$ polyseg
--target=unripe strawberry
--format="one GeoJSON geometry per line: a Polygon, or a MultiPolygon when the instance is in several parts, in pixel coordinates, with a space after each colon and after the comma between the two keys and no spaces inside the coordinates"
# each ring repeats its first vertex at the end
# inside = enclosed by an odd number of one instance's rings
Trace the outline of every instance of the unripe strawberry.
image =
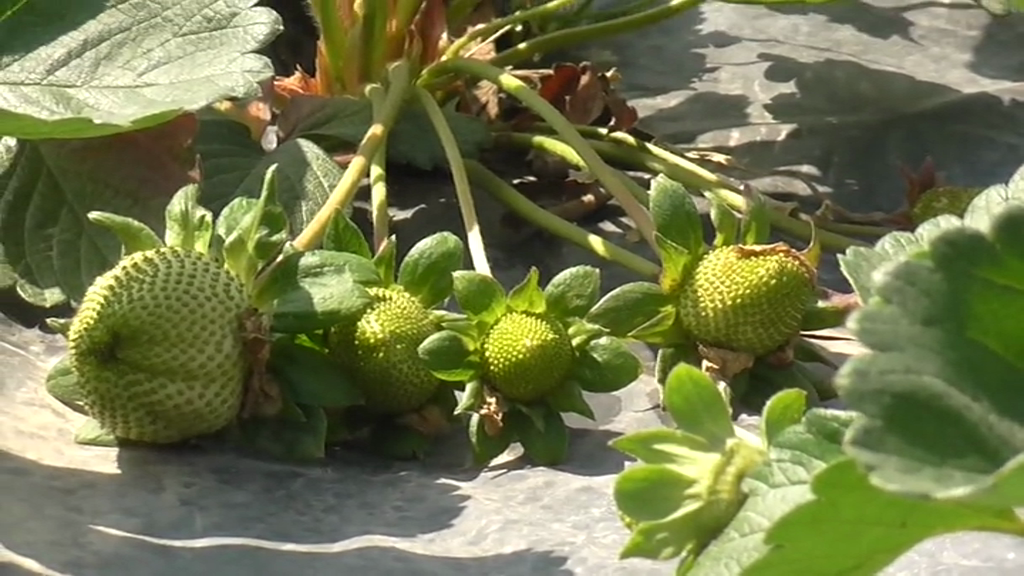
{"type": "Polygon", "coordinates": [[[409,412],[421,407],[436,391],[440,383],[428,369],[417,353],[420,344],[439,329],[431,314],[412,296],[400,288],[370,287],[368,290],[375,301],[355,324],[337,326],[331,332],[329,341],[332,354],[347,368],[365,397],[367,406],[375,412],[394,415],[409,412]]]}
{"type": "Polygon", "coordinates": [[[71,365],[77,376],[88,414],[110,433],[119,438],[148,443],[172,443],[219,430],[229,424],[239,412],[248,365],[243,344],[242,317],[249,307],[243,285],[219,264],[198,252],[176,248],[161,248],[130,254],[112,269],[98,278],[89,288],[71,324],[68,335],[71,365]]]}
{"type": "Polygon", "coordinates": [[[779,348],[799,333],[804,312],[815,296],[816,272],[803,256],[785,244],[751,246],[727,246],[716,248],[705,254],[685,281],[680,296],[679,308],[681,325],[701,344],[760,356],[779,348]]]}
{"type": "Polygon", "coordinates": [[[921,194],[910,208],[910,219],[916,227],[926,221],[941,215],[951,215],[963,217],[971,202],[982,192],[984,188],[977,188],[944,186],[929,189],[921,194]]]}
{"type": "Polygon", "coordinates": [[[573,366],[574,353],[570,339],[565,329],[555,320],[527,312],[514,311],[507,313],[496,321],[485,336],[482,343],[484,374],[485,381],[510,401],[530,402],[541,398],[564,382],[573,366]]]}

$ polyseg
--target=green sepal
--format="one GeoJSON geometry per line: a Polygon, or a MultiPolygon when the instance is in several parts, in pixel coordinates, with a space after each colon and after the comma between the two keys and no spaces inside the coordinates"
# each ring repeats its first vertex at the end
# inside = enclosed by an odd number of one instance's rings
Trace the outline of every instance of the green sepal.
{"type": "Polygon", "coordinates": [[[507,301],[504,288],[492,277],[473,271],[464,271],[456,271],[453,275],[453,292],[460,309],[472,318],[475,322],[490,323],[496,320],[506,311],[507,301]]]}
{"type": "Polygon", "coordinates": [[[319,461],[324,458],[327,435],[327,418],[324,409],[298,404],[304,420],[282,414],[272,417],[257,417],[241,419],[228,430],[228,440],[239,450],[253,455],[274,460],[304,462],[319,461]]]}
{"type": "Polygon", "coordinates": [[[801,331],[813,331],[824,330],[843,326],[853,309],[849,304],[838,304],[825,301],[810,302],[805,310],[801,323],[801,331]]]}
{"type": "Polygon", "coordinates": [[[120,445],[120,441],[114,435],[106,430],[94,419],[88,417],[76,430],[74,436],[74,442],[81,445],[109,448],[114,448],[120,445]]]}
{"type": "Polygon", "coordinates": [[[703,228],[700,214],[692,197],[683,185],[663,175],[658,175],[650,183],[650,213],[657,231],[662,237],[689,254],[699,255],[704,249],[703,228]]]}
{"type": "Polygon", "coordinates": [[[805,391],[797,389],[788,389],[780,392],[771,397],[762,411],[761,418],[761,435],[766,447],[770,446],[779,435],[785,430],[800,423],[807,409],[807,397],[805,391]]]}
{"type": "Polygon", "coordinates": [[[570,377],[583,391],[594,393],[610,393],[619,391],[638,379],[643,372],[643,366],[640,360],[621,339],[609,336],[604,336],[590,341],[585,348],[579,352],[570,377]]]}
{"type": "Polygon", "coordinates": [[[456,414],[462,414],[471,413],[477,410],[481,405],[484,399],[484,386],[481,380],[475,379],[467,382],[461,398],[458,405],[453,412],[456,414]]]}
{"type": "Polygon", "coordinates": [[[543,426],[538,426],[534,418],[519,410],[512,410],[505,413],[504,422],[522,446],[525,453],[535,464],[542,466],[554,466],[564,462],[568,454],[569,442],[568,428],[565,424],[560,412],[545,405],[537,408],[542,416],[543,426]]]}
{"type": "Polygon", "coordinates": [[[760,245],[767,244],[770,238],[771,228],[769,210],[765,197],[758,193],[748,194],[746,208],[743,215],[741,236],[745,245],[760,245]]]}
{"type": "Polygon", "coordinates": [[[442,330],[426,338],[420,345],[417,350],[420,357],[431,372],[438,378],[442,380],[456,382],[464,382],[470,380],[479,372],[480,362],[474,348],[473,343],[457,332],[450,330],[442,330]]]}
{"type": "Polygon", "coordinates": [[[358,387],[346,377],[345,372],[339,364],[323,352],[297,343],[289,338],[279,337],[272,342],[268,366],[269,370],[283,390],[286,397],[297,403],[324,408],[341,408],[364,403],[364,398],[358,387]]]}
{"type": "Polygon", "coordinates": [[[696,366],[700,364],[701,358],[696,346],[692,344],[679,344],[681,345],[666,346],[659,349],[656,357],[655,374],[656,381],[659,385],[664,386],[672,369],[681,363],[688,363],[696,366]]]}
{"type": "Polygon", "coordinates": [[[376,270],[383,286],[388,287],[394,284],[396,279],[397,245],[395,237],[391,236],[386,239],[372,259],[372,263],[376,270]]]}
{"type": "Polygon", "coordinates": [[[683,362],[672,369],[665,384],[663,399],[665,408],[678,428],[682,431],[706,439],[715,451],[723,450],[727,441],[735,435],[730,406],[714,382],[698,368],[683,362]]]}
{"type": "Polygon", "coordinates": [[[539,314],[543,314],[546,310],[546,302],[544,293],[539,285],[539,272],[536,267],[531,267],[526,277],[517,285],[510,290],[507,297],[508,307],[513,310],[539,314]]]}
{"type": "Polygon", "coordinates": [[[616,337],[627,337],[634,331],[667,311],[675,311],[675,299],[667,294],[656,284],[648,282],[633,282],[619,287],[606,294],[590,311],[584,319],[588,322],[603,327],[616,337]]]}
{"type": "Polygon", "coordinates": [[[215,224],[214,242],[218,249],[215,254],[222,256],[227,267],[245,284],[249,285],[262,267],[278,256],[288,240],[289,224],[288,216],[278,202],[276,188],[276,163],[265,172],[260,198],[239,197],[230,202],[221,212],[215,224]]]}
{"type": "Polygon", "coordinates": [[[325,231],[322,246],[326,250],[350,253],[371,261],[373,256],[370,246],[362,232],[343,211],[335,211],[325,231]]]}
{"type": "Polygon", "coordinates": [[[379,280],[373,267],[368,261],[352,254],[322,250],[314,250],[307,252],[296,252],[285,257],[269,272],[265,282],[256,289],[252,297],[255,306],[271,313],[272,327],[275,331],[289,333],[307,333],[328,328],[345,321],[358,318],[374,301],[363,285],[375,283],[379,280]]]}
{"type": "Polygon", "coordinates": [[[583,318],[597,302],[600,296],[600,285],[601,281],[600,270],[592,266],[584,265],[579,265],[564,270],[551,279],[544,289],[545,306],[549,314],[561,318],[583,318]]]}
{"type": "Polygon", "coordinates": [[[693,254],[659,233],[655,233],[654,237],[662,264],[662,269],[659,279],[659,284],[663,292],[667,294],[676,294],[681,290],[687,276],[700,253],[693,254]]]}
{"type": "Polygon", "coordinates": [[[474,413],[470,416],[467,428],[473,452],[473,462],[478,465],[486,465],[506,451],[513,441],[513,435],[507,425],[503,425],[497,435],[493,436],[487,433],[484,423],[484,417],[478,413],[474,413]]]}
{"type": "Polygon", "coordinates": [[[715,236],[713,242],[713,247],[718,248],[735,244],[739,237],[741,221],[738,215],[723,201],[717,195],[711,194],[704,194],[710,203],[710,216],[715,232],[715,236]]]}
{"type": "Polygon", "coordinates": [[[88,221],[101,226],[114,233],[122,245],[122,256],[138,252],[156,249],[164,247],[164,243],[151,228],[135,219],[103,211],[92,211],[87,214],[88,221]]]}
{"type": "Polygon", "coordinates": [[[70,356],[66,355],[51,367],[46,376],[45,383],[45,389],[49,395],[70,409],[80,414],[87,415],[87,411],[85,407],[85,397],[79,385],[79,379],[72,367],[70,356]]]}
{"type": "Polygon", "coordinates": [[[212,212],[204,207],[199,203],[200,189],[197,184],[189,184],[184,186],[172,197],[165,210],[165,227],[164,242],[169,246],[195,250],[203,254],[209,254],[214,233],[214,217],[212,212]]]}
{"type": "Polygon", "coordinates": [[[464,264],[464,245],[459,237],[449,232],[441,232],[429,236],[416,243],[405,256],[398,270],[398,282],[427,309],[433,308],[443,303],[451,294],[453,287],[452,274],[464,264]]]}
{"type": "Polygon", "coordinates": [[[545,397],[546,403],[553,409],[559,412],[566,413],[574,413],[591,420],[596,420],[592,407],[587,403],[580,385],[571,380],[567,380],[557,387],[545,397]]]}

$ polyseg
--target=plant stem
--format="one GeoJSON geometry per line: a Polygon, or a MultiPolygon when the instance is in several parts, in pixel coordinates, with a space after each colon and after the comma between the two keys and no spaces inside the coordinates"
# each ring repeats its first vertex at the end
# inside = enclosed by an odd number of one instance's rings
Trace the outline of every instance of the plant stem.
{"type": "Polygon", "coordinates": [[[506,27],[515,25],[525,21],[536,19],[555,14],[564,7],[572,5],[576,0],[553,0],[538,6],[524,10],[520,10],[508,16],[494,20],[466,34],[450,46],[441,59],[458,58],[464,49],[475,41],[482,40],[506,27]]]}
{"type": "MultiPolygon", "coordinates": [[[[743,194],[713,174],[696,165],[699,172],[694,171],[695,164],[652,144],[642,143],[645,147],[660,149],[658,156],[618,142],[589,141],[592,147],[604,157],[635,169],[661,174],[696,189],[706,190],[734,210],[741,212],[746,211],[747,201],[743,194]],[[700,172],[712,175],[710,180],[700,172]]],[[[517,146],[526,147],[543,146],[545,150],[581,168],[585,168],[578,155],[562,155],[569,147],[549,145],[550,140],[558,140],[553,137],[529,134],[507,133],[498,135],[499,140],[517,146]]],[[[806,240],[811,239],[813,225],[775,210],[768,210],[768,217],[772,226],[790,235],[806,240]]],[[[823,247],[832,251],[842,251],[851,246],[869,246],[869,244],[818,228],[816,234],[823,247]]]]}
{"type": "Polygon", "coordinates": [[[431,121],[444,150],[451,171],[457,198],[466,233],[470,257],[475,271],[492,277],[492,275],[486,252],[486,248],[479,225],[475,204],[464,161],[455,136],[440,107],[428,91],[421,87],[415,87],[414,90],[420,102],[431,121]]]}
{"type": "MultiPolygon", "coordinates": [[[[502,133],[497,135],[498,141],[529,149],[542,151],[555,156],[581,169],[586,169],[586,163],[580,155],[570,146],[562,140],[554,137],[522,133],[502,133]]],[[[615,170],[617,177],[621,180],[623,185],[637,201],[646,207],[649,200],[649,193],[634,180],[619,171],[615,170]]]]}
{"type": "Polygon", "coordinates": [[[672,0],[663,6],[594,24],[561,30],[532,39],[500,53],[490,60],[491,65],[502,67],[512,65],[532,57],[537,54],[549,52],[568,46],[620,34],[653,24],[700,5],[704,0],[672,0]]]}
{"type": "Polygon", "coordinates": [[[378,115],[374,118],[374,122],[364,136],[354,156],[328,199],[309,223],[293,242],[294,247],[299,250],[309,250],[320,242],[327,227],[336,211],[345,209],[353,199],[360,183],[367,173],[370,159],[375,155],[382,145],[385,137],[398,117],[411,83],[411,65],[403,59],[390,66],[387,93],[378,115]]]}
{"type": "Polygon", "coordinates": [[[513,96],[548,123],[580,156],[585,163],[588,170],[595,175],[608,192],[615,198],[633,222],[643,238],[655,249],[654,226],[650,215],[625,184],[619,173],[611,168],[558,110],[541,96],[521,81],[505,71],[486,62],[462,58],[446,60],[437,64],[438,72],[451,72],[462,73],[488,80],[513,96]]]}
{"type": "MultiPolygon", "coordinates": [[[[320,41],[324,49],[324,54],[327,60],[325,68],[336,83],[341,82],[341,67],[345,59],[344,51],[347,44],[346,30],[340,25],[340,16],[337,4],[339,0],[310,0],[310,6],[321,36],[320,41]]],[[[337,86],[332,86],[332,89],[337,89],[337,86]]]]}
{"type": "Polygon", "coordinates": [[[589,250],[601,257],[621,265],[645,277],[657,277],[661,270],[659,265],[629,251],[579,227],[545,210],[530,200],[482,164],[474,160],[467,160],[464,165],[471,179],[512,211],[527,221],[552,234],[589,250]]]}
{"type": "MultiPolygon", "coordinates": [[[[389,235],[390,216],[388,209],[388,194],[386,174],[387,144],[387,134],[382,139],[380,147],[372,158],[369,170],[372,224],[374,253],[380,250],[389,235]]],[[[379,117],[382,112],[386,96],[384,88],[379,85],[373,85],[367,88],[367,95],[371,101],[374,117],[379,117]]]]}

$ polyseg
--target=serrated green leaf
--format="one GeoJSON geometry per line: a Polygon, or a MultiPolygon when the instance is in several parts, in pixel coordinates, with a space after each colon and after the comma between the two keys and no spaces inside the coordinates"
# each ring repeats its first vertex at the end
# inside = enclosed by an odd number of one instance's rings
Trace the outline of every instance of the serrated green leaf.
{"type": "Polygon", "coordinates": [[[285,390],[288,398],[295,403],[324,408],[341,408],[364,403],[363,396],[357,387],[347,378],[343,369],[339,364],[324,353],[286,338],[278,338],[272,343],[268,368],[285,390]]]}
{"type": "Polygon", "coordinates": [[[164,246],[162,241],[151,228],[135,219],[101,211],[91,211],[86,215],[90,222],[108,229],[116,235],[122,246],[122,254],[126,255],[138,252],[160,248],[164,246]]]}
{"type": "Polygon", "coordinates": [[[727,441],[735,436],[732,422],[731,409],[714,382],[698,368],[689,364],[683,363],[673,368],[666,381],[663,397],[664,406],[680,430],[704,438],[716,450],[723,450],[727,441]]]}
{"type": "Polygon", "coordinates": [[[451,294],[453,286],[452,274],[462,266],[464,259],[464,245],[459,237],[449,232],[439,232],[431,235],[417,242],[405,256],[398,270],[398,282],[426,308],[433,308],[444,302],[451,294]]]}
{"type": "Polygon", "coordinates": [[[397,247],[395,237],[392,236],[386,239],[372,259],[372,262],[384,286],[390,286],[394,284],[396,279],[397,247]]]}
{"type": "Polygon", "coordinates": [[[369,260],[374,256],[364,234],[345,213],[335,212],[325,232],[323,243],[323,249],[351,253],[369,260]]]}
{"type": "Polygon", "coordinates": [[[593,393],[612,393],[624,388],[638,379],[643,372],[643,366],[639,359],[621,339],[609,336],[603,336],[589,342],[583,350],[579,351],[570,378],[576,382],[582,390],[593,393]]]}
{"type": "Polygon", "coordinates": [[[458,333],[451,330],[443,330],[430,336],[422,342],[418,348],[418,354],[430,371],[438,378],[442,380],[456,382],[464,382],[472,379],[479,369],[479,360],[475,353],[471,342],[458,333]]]}
{"type": "Polygon", "coordinates": [[[573,413],[592,420],[596,420],[593,410],[587,402],[580,387],[576,382],[570,380],[563,383],[547,395],[545,399],[548,406],[557,411],[564,413],[573,413]]]}
{"type": "MultiPolygon", "coordinates": [[[[341,97],[328,98],[300,96],[292,98],[288,108],[280,115],[279,124],[282,138],[286,140],[297,137],[308,138],[332,150],[337,147],[358,144],[372,124],[372,108],[369,100],[363,98],[341,97]]],[[[421,170],[430,170],[447,166],[447,157],[431,121],[419,103],[414,100],[405,105],[388,135],[387,152],[389,162],[410,165],[421,170]]],[[[491,143],[491,134],[488,125],[478,118],[456,112],[448,105],[442,111],[456,138],[461,156],[468,159],[477,158],[482,150],[491,143]]]]}
{"type": "Polygon", "coordinates": [[[813,409],[806,414],[802,423],[784,430],[773,442],[762,465],[748,474],[741,486],[748,496],[732,521],[703,552],[692,566],[691,576],[719,576],[727,574],[745,574],[744,570],[769,550],[762,537],[780,517],[812,498],[810,487],[811,477],[828,464],[844,457],[841,446],[843,433],[851,420],[850,415],[840,411],[813,409]]]}
{"type": "Polygon", "coordinates": [[[272,75],[272,68],[267,58],[252,54],[282,30],[279,16],[267,7],[254,7],[251,0],[184,0],[180,2],[140,0],[113,0],[101,3],[84,2],[69,4],[55,0],[32,0],[0,21],[0,38],[4,38],[4,49],[0,55],[0,133],[24,139],[97,137],[160,124],[184,110],[195,110],[225,98],[253,96],[259,93],[259,81],[272,75]]]}
{"type": "Polygon", "coordinates": [[[478,465],[485,465],[506,451],[511,444],[513,436],[508,427],[504,425],[496,436],[488,434],[484,421],[485,417],[478,413],[473,413],[470,417],[467,428],[473,452],[474,462],[478,465]]]}
{"type": "Polygon", "coordinates": [[[259,308],[271,311],[273,330],[284,333],[306,333],[328,328],[349,319],[358,318],[372,302],[372,298],[363,285],[372,284],[376,277],[376,272],[368,261],[352,254],[319,250],[293,253],[283,258],[272,271],[268,279],[253,295],[253,300],[259,308]]]}
{"type": "Polygon", "coordinates": [[[507,304],[510,309],[518,311],[538,313],[539,314],[544,313],[546,309],[546,303],[544,294],[539,285],[539,272],[535,267],[531,267],[525,279],[509,291],[507,298],[507,304]]]}
{"type": "Polygon", "coordinates": [[[769,447],[779,435],[788,428],[800,423],[807,408],[806,392],[798,389],[789,389],[778,393],[771,397],[763,409],[761,417],[761,430],[762,438],[769,447]]]}
{"type": "Polygon", "coordinates": [[[702,221],[694,201],[684,186],[660,173],[650,183],[650,212],[657,231],[662,237],[689,254],[700,254],[704,248],[702,221]]]}
{"type": "Polygon", "coordinates": [[[1024,405],[1020,401],[1020,382],[1024,380],[1024,329],[1018,321],[1024,311],[1024,205],[1010,205],[998,216],[989,234],[967,227],[944,231],[928,243],[929,260],[907,260],[891,268],[876,285],[875,298],[851,318],[851,331],[870,351],[849,360],[836,376],[845,403],[864,416],[850,431],[848,452],[871,471],[871,480],[886,489],[937,498],[969,498],[1007,506],[1024,506],[1024,484],[1018,482],[1015,488],[1005,483],[1018,479],[1024,451],[1024,405]]]}
{"type": "Polygon", "coordinates": [[[211,212],[199,204],[200,189],[198,185],[191,184],[181,188],[171,199],[165,211],[165,226],[164,241],[167,246],[172,246],[195,250],[208,255],[214,231],[214,218],[211,212]]]}
{"type": "Polygon", "coordinates": [[[598,301],[600,293],[600,271],[595,267],[584,265],[579,265],[564,270],[555,276],[544,289],[545,303],[547,310],[553,315],[560,318],[583,318],[598,301]]]}
{"type": "Polygon", "coordinates": [[[507,301],[504,288],[492,277],[473,271],[456,271],[453,275],[453,291],[456,301],[463,312],[481,322],[492,322],[502,315],[506,311],[507,301]]]}
{"type": "Polygon", "coordinates": [[[100,447],[113,448],[118,446],[119,442],[117,438],[112,434],[104,429],[95,419],[88,418],[75,430],[74,440],[77,444],[100,447]]]}
{"type": "Polygon", "coordinates": [[[587,322],[600,326],[608,330],[614,336],[627,337],[635,330],[667,310],[674,310],[675,303],[672,297],[664,293],[658,285],[648,282],[633,282],[619,287],[605,295],[592,309],[585,318],[587,322]]]}
{"type": "Polygon", "coordinates": [[[916,545],[938,535],[969,531],[1000,532],[1019,535],[1024,534],[1024,525],[1011,509],[996,510],[959,503],[930,501],[889,494],[871,485],[867,477],[852,460],[844,459],[833,463],[815,475],[812,484],[814,499],[802,504],[778,520],[764,538],[772,548],[742,573],[746,576],[779,576],[795,574],[812,574],[826,576],[871,576],[877,574],[916,545]],[[823,549],[831,551],[828,555],[820,554],[823,549]],[[848,546],[855,540],[857,547],[848,546]]]}
{"type": "Polygon", "coordinates": [[[85,396],[79,386],[78,378],[73,369],[69,356],[64,356],[49,369],[45,382],[45,388],[48,394],[72,410],[80,414],[88,414],[84,404],[85,396]]]}
{"type": "Polygon", "coordinates": [[[716,196],[711,194],[706,194],[710,205],[710,216],[715,232],[715,237],[712,245],[716,248],[735,244],[739,238],[740,224],[740,219],[734,211],[725,203],[716,196]]]}
{"type": "Polygon", "coordinates": [[[1006,184],[999,184],[989,187],[980,193],[969,205],[963,217],[963,221],[965,225],[984,231],[989,231],[998,214],[1009,204],[1019,204],[1024,203],[1024,167],[1021,167],[1006,184]]]}
{"type": "Polygon", "coordinates": [[[505,415],[505,425],[508,426],[522,446],[525,453],[535,464],[542,466],[554,466],[563,462],[567,456],[569,445],[568,429],[560,413],[553,409],[545,406],[537,408],[542,418],[543,426],[537,426],[533,418],[520,410],[509,411],[505,415]]]}
{"type": "Polygon", "coordinates": [[[963,222],[955,216],[941,215],[924,223],[913,232],[898,231],[887,234],[871,248],[859,247],[852,247],[838,257],[839,266],[843,274],[848,280],[862,302],[867,302],[873,297],[874,275],[898,262],[921,254],[930,240],[945,230],[963,226],[963,222]]]}
{"type": "Polygon", "coordinates": [[[80,299],[94,279],[114,265],[121,257],[121,246],[115,235],[102,227],[89,223],[84,214],[92,211],[103,211],[138,220],[163,235],[166,201],[183,186],[191,182],[190,170],[194,167],[194,158],[187,155],[188,143],[194,135],[194,119],[184,116],[152,128],[103,138],[72,140],[20,141],[6,173],[0,180],[0,286],[16,286],[19,295],[32,304],[50,308],[70,300],[74,304],[80,299]]]}
{"type": "Polygon", "coordinates": [[[325,456],[325,448],[327,436],[327,419],[323,409],[304,405],[298,405],[304,417],[302,421],[292,418],[274,418],[254,417],[240,420],[234,430],[231,438],[237,449],[273,460],[303,462],[313,462],[322,460],[325,456]]]}
{"type": "Polygon", "coordinates": [[[460,400],[454,411],[455,414],[459,414],[470,413],[478,409],[484,398],[484,385],[479,379],[475,379],[466,383],[466,387],[460,400]]]}

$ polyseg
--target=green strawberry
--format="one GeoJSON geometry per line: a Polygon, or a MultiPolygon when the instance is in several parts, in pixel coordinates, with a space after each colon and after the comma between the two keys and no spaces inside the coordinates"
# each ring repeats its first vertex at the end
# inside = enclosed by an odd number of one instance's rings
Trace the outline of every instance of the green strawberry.
{"type": "Polygon", "coordinates": [[[799,333],[805,309],[814,300],[816,289],[816,272],[800,253],[782,243],[762,246],[726,246],[714,249],[703,256],[684,283],[680,297],[680,319],[684,328],[702,344],[760,356],[779,348],[799,333]]]}
{"type": "Polygon", "coordinates": [[[439,329],[433,317],[414,297],[398,287],[389,288],[371,287],[368,291],[375,301],[354,325],[338,325],[330,332],[329,345],[333,355],[349,370],[365,397],[367,407],[378,413],[394,415],[409,412],[421,407],[436,391],[440,382],[428,369],[419,356],[417,350],[420,344],[439,329]]]}
{"type": "Polygon", "coordinates": [[[118,438],[149,443],[172,443],[219,430],[229,424],[239,412],[248,365],[243,344],[242,316],[249,309],[244,286],[219,264],[197,252],[176,248],[161,248],[130,254],[90,286],[71,324],[68,335],[71,366],[78,377],[86,410],[103,428],[118,438]]]}
{"type": "Polygon", "coordinates": [[[923,192],[916,200],[911,207],[910,218],[915,226],[940,215],[951,215],[963,217],[970,204],[984,189],[978,188],[943,186],[929,189],[923,192]]]}
{"type": "Polygon", "coordinates": [[[534,401],[546,395],[563,382],[572,368],[574,357],[571,341],[565,329],[557,321],[532,313],[514,311],[506,314],[495,322],[483,339],[482,344],[484,372],[484,380],[509,400],[524,402],[534,401]]]}

